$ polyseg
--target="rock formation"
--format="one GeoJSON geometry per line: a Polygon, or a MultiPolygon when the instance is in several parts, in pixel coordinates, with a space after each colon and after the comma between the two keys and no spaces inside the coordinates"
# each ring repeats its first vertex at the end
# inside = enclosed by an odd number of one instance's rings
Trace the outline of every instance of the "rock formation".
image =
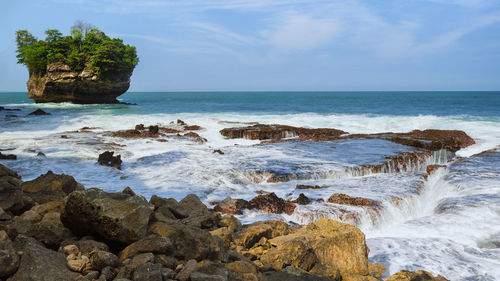
{"type": "MultiPolygon", "coordinates": [[[[350,281],[359,280],[374,281],[387,280],[394,281],[413,280],[446,281],[442,276],[435,277],[426,271],[401,271],[385,279],[380,278],[386,270],[383,265],[369,262],[364,234],[357,227],[327,219],[322,219],[301,227],[292,227],[282,221],[273,220],[257,222],[243,226],[234,216],[223,216],[207,208],[196,195],[190,194],[180,201],[170,198],[152,197],[149,202],[128,188],[121,192],[109,193],[95,188],[85,189],[70,176],[47,173],[30,182],[22,182],[18,174],[0,164],[0,280],[24,280],[125,280],[144,281],[149,280],[210,281],[260,281],[301,280],[318,281],[339,280],[350,281]]],[[[247,204],[263,205],[271,204],[271,211],[286,211],[285,201],[272,194],[266,194],[247,204]]],[[[237,210],[241,202],[228,199],[224,202],[231,211],[237,210]]]]}
{"type": "Polygon", "coordinates": [[[32,99],[37,103],[52,102],[70,102],[82,104],[105,103],[118,103],[116,98],[127,91],[130,85],[130,77],[131,73],[127,75],[121,75],[115,76],[111,79],[102,79],[95,75],[87,65],[81,72],[71,71],[70,67],[60,62],[47,65],[46,73],[43,75],[31,74],[27,83],[28,91],[28,97],[32,99]]]}

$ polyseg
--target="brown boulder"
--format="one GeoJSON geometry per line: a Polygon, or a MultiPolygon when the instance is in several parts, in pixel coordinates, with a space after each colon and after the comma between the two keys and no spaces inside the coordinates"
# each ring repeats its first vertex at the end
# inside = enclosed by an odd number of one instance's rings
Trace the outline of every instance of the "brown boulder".
{"type": "Polygon", "coordinates": [[[235,262],[228,263],[226,266],[227,269],[231,271],[236,273],[239,277],[246,281],[261,281],[262,279],[262,275],[259,271],[257,267],[253,264],[247,261],[233,261],[235,262]]]}
{"type": "Polygon", "coordinates": [[[241,199],[234,199],[230,197],[228,197],[223,200],[219,202],[217,202],[217,204],[214,208],[214,210],[225,214],[242,214],[242,210],[248,208],[249,206],[249,202],[245,200],[241,199]]]}
{"type": "Polygon", "coordinates": [[[60,219],[60,213],[65,205],[60,201],[54,201],[35,206],[21,215],[14,218],[13,221],[9,227],[9,232],[14,236],[21,234],[32,237],[47,245],[54,246],[58,246],[63,241],[74,236],[71,231],[63,225],[60,219]]]}
{"type": "Polygon", "coordinates": [[[129,245],[120,252],[119,255],[120,262],[123,262],[125,259],[134,257],[137,254],[150,252],[156,254],[169,254],[173,251],[173,247],[172,243],[168,238],[158,235],[150,235],[146,237],[129,245]]]}
{"type": "Polygon", "coordinates": [[[3,154],[1,151],[0,153],[0,160],[16,160],[17,158],[17,156],[13,154],[3,154]]]}
{"type": "Polygon", "coordinates": [[[45,174],[40,176],[34,180],[25,182],[21,184],[21,189],[27,194],[36,202],[40,204],[46,203],[52,201],[61,200],[65,198],[68,194],[76,190],[84,190],[84,186],[80,184],[71,176],[63,174],[55,174],[51,171],[49,171],[45,174]]]}
{"type": "Polygon", "coordinates": [[[94,188],[81,191],[74,191],[67,197],[65,207],[61,215],[61,219],[65,225],[72,230],[75,234],[86,235],[98,235],[108,240],[121,243],[131,243],[145,237],[149,220],[153,210],[153,206],[148,203],[144,198],[119,192],[114,193],[110,193],[94,188]]]}
{"type": "Polygon", "coordinates": [[[197,196],[193,194],[189,194],[179,202],[180,209],[184,210],[188,216],[181,220],[184,224],[193,226],[204,229],[212,229],[217,227],[220,220],[220,214],[214,211],[209,210],[205,204],[203,204],[197,196]]]}
{"type": "Polygon", "coordinates": [[[304,241],[317,256],[319,263],[329,267],[338,268],[343,276],[354,275],[369,276],[368,248],[366,247],[364,234],[357,228],[350,225],[327,219],[320,219],[316,222],[308,225],[297,230],[291,234],[274,238],[268,241],[270,244],[276,247],[283,245],[292,241],[304,241]]]}
{"type": "Polygon", "coordinates": [[[49,115],[51,114],[44,111],[42,109],[38,109],[28,114],[29,115],[34,115],[38,116],[43,115],[49,115]]]}
{"type": "Polygon", "coordinates": [[[266,213],[273,213],[278,214],[285,213],[291,215],[295,208],[295,204],[289,201],[280,198],[274,193],[269,193],[256,196],[256,197],[249,201],[249,209],[258,209],[266,213]]]}

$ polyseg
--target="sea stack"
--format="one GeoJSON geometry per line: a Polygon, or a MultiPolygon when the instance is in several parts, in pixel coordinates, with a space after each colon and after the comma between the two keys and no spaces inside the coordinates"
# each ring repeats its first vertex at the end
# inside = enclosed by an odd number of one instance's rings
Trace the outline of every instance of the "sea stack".
{"type": "Polygon", "coordinates": [[[123,75],[106,78],[100,78],[92,71],[88,65],[81,71],[72,71],[69,66],[61,62],[57,62],[47,65],[46,71],[43,75],[35,74],[31,74],[27,83],[28,93],[28,97],[32,99],[37,103],[52,102],[71,102],[80,104],[99,103],[118,103],[116,98],[126,92],[130,85],[130,77],[132,73],[127,73],[127,75],[123,75]]]}

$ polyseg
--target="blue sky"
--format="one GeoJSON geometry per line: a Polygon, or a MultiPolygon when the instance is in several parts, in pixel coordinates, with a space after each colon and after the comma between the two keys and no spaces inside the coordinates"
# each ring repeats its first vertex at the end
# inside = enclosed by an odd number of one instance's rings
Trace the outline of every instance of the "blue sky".
{"type": "Polygon", "coordinates": [[[302,90],[500,90],[500,0],[327,0],[234,0],[174,0],[170,1],[150,0],[30,0],[20,1],[0,0],[0,91],[25,91],[28,74],[24,66],[16,64],[14,31],[25,28],[41,39],[45,29],[55,28],[67,34],[76,20],[83,20],[96,26],[111,36],[123,38],[126,43],[137,46],[140,62],[132,75],[131,91],[302,90]]]}

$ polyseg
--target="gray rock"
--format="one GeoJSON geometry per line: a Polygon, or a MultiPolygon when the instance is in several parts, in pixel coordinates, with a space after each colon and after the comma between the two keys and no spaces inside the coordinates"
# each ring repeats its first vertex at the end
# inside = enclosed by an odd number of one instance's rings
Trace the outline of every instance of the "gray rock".
{"type": "Polygon", "coordinates": [[[162,281],[162,265],[160,264],[154,264],[150,262],[146,262],[148,263],[144,263],[140,264],[134,272],[133,277],[133,281],[162,281]]]}
{"type": "Polygon", "coordinates": [[[84,190],[84,186],[80,184],[71,176],[63,174],[55,174],[51,171],[49,171],[45,174],[40,176],[34,180],[25,182],[21,184],[21,189],[27,194],[36,202],[40,204],[46,203],[52,201],[61,200],[65,198],[68,194],[76,190],[84,190]]]}
{"type": "Polygon", "coordinates": [[[81,191],[76,191],[71,193],[67,198],[65,209],[61,215],[61,219],[66,226],[71,229],[74,233],[83,235],[88,234],[90,235],[95,234],[111,241],[123,243],[131,243],[143,238],[146,234],[150,216],[153,210],[153,206],[140,197],[119,192],[115,193],[110,193],[94,188],[81,191]]]}
{"type": "Polygon", "coordinates": [[[11,281],[51,281],[55,280],[66,281],[73,281],[79,274],[71,271],[67,268],[64,254],[45,248],[43,245],[34,239],[20,234],[16,239],[15,242],[16,247],[23,252],[18,270],[12,278],[11,281]]]}
{"type": "Polygon", "coordinates": [[[20,187],[21,183],[20,176],[15,172],[0,164],[0,208],[6,211],[10,211],[16,214],[19,214],[26,209],[25,206],[24,198],[22,191],[20,187]]]}
{"type": "Polygon", "coordinates": [[[99,250],[92,255],[90,259],[90,262],[92,266],[92,268],[99,271],[103,270],[103,268],[108,267],[116,267],[119,265],[119,261],[117,256],[112,253],[105,251],[99,250]]]}
{"type": "Polygon", "coordinates": [[[197,268],[197,264],[196,260],[192,259],[187,262],[178,274],[177,273],[176,279],[180,281],[187,281],[191,275],[196,269],[197,268]]]}
{"type": "Polygon", "coordinates": [[[17,270],[19,266],[20,258],[17,253],[12,242],[4,231],[0,231],[0,279],[9,277],[11,275],[17,270]]]}
{"type": "Polygon", "coordinates": [[[145,253],[149,252],[157,254],[168,254],[172,253],[173,249],[172,243],[169,238],[164,237],[159,235],[150,235],[142,239],[131,244],[122,250],[119,254],[120,261],[124,261],[125,259],[133,257],[140,253],[145,253]]]}

